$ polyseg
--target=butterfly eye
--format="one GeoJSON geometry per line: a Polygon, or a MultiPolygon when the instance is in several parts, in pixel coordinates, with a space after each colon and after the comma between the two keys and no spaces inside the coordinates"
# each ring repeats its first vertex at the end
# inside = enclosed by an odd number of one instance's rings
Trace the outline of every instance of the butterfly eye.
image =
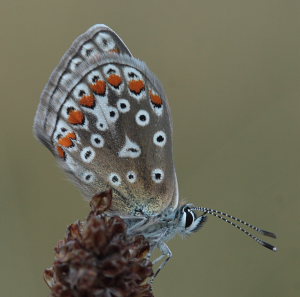
{"type": "Polygon", "coordinates": [[[191,209],[191,205],[189,204],[190,205],[185,205],[181,208],[181,212],[180,219],[179,223],[181,227],[182,228],[180,232],[184,234],[190,234],[193,232],[195,232],[201,228],[206,221],[206,216],[204,215],[197,217],[193,210],[191,209]]]}
{"type": "Polygon", "coordinates": [[[185,214],[185,228],[189,228],[192,224],[194,222],[195,216],[191,209],[188,207],[184,208],[183,210],[185,214]]]}

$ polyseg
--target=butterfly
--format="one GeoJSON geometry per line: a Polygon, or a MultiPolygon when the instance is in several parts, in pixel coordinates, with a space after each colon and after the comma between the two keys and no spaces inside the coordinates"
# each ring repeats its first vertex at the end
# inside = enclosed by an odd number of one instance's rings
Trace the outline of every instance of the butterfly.
{"type": "Polygon", "coordinates": [[[62,167],[89,200],[100,193],[111,188],[113,197],[111,207],[107,214],[118,215],[126,221],[129,234],[143,234],[148,240],[152,250],[159,248],[162,252],[161,256],[153,261],[154,264],[162,261],[154,276],[155,277],[173,255],[166,242],[178,234],[191,234],[200,229],[207,219],[208,214],[219,218],[239,229],[263,246],[275,251],[276,247],[262,240],[239,225],[243,225],[266,236],[276,238],[274,233],[263,230],[227,213],[204,207],[197,207],[192,204],[182,204],[179,199],[177,178],[173,160],[172,143],[172,126],[170,110],[163,86],[145,63],[134,57],[119,36],[110,28],[105,25],[94,25],[75,40],[70,48],[64,55],[52,74],[41,95],[41,100],[34,120],[34,132],[37,137],[52,153],[62,167]],[[197,210],[203,214],[197,215],[197,210]]]}

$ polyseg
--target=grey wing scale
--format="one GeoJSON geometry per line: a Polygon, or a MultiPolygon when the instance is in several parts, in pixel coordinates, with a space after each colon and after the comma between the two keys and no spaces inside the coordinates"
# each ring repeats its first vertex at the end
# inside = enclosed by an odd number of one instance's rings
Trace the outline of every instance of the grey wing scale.
{"type": "Polygon", "coordinates": [[[159,81],[144,63],[132,57],[126,46],[111,29],[103,25],[96,25],[77,38],[54,71],[41,96],[41,102],[36,115],[34,128],[37,136],[51,151],[57,158],[62,166],[79,187],[88,199],[109,188],[113,189],[112,211],[130,215],[154,215],[168,208],[175,208],[178,203],[178,192],[176,175],[172,157],[172,126],[169,108],[164,91],[159,81]]]}

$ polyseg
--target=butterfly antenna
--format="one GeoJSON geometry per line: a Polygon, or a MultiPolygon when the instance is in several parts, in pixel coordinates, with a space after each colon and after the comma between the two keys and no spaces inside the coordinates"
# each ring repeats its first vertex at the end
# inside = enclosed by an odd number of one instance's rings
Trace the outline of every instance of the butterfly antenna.
{"type": "Polygon", "coordinates": [[[210,214],[221,219],[226,222],[230,224],[247,235],[261,245],[273,251],[277,251],[276,247],[262,240],[245,229],[244,228],[228,219],[226,218],[229,218],[242,224],[248,227],[265,236],[271,237],[272,238],[276,238],[276,236],[274,233],[264,230],[253,225],[245,221],[233,216],[223,212],[213,209],[202,207],[193,207],[192,210],[197,210],[202,211],[205,213],[210,214]]]}

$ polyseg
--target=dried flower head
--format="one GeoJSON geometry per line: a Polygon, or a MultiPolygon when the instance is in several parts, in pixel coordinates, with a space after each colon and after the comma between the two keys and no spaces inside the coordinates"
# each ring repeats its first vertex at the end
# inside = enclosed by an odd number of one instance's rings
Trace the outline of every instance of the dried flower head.
{"type": "Polygon", "coordinates": [[[147,278],[153,275],[152,264],[146,257],[149,251],[149,244],[142,235],[136,236],[131,236],[127,235],[127,227],[124,221],[117,216],[107,216],[102,213],[109,208],[111,200],[111,191],[107,191],[93,198],[90,205],[92,209],[86,221],[79,221],[69,226],[67,230],[67,234],[65,239],[59,241],[55,249],[55,260],[52,267],[45,270],[44,275],[45,280],[51,290],[52,296],[57,297],[121,297],[125,296],[136,297],[153,296],[150,285],[146,283],[147,278]]]}

